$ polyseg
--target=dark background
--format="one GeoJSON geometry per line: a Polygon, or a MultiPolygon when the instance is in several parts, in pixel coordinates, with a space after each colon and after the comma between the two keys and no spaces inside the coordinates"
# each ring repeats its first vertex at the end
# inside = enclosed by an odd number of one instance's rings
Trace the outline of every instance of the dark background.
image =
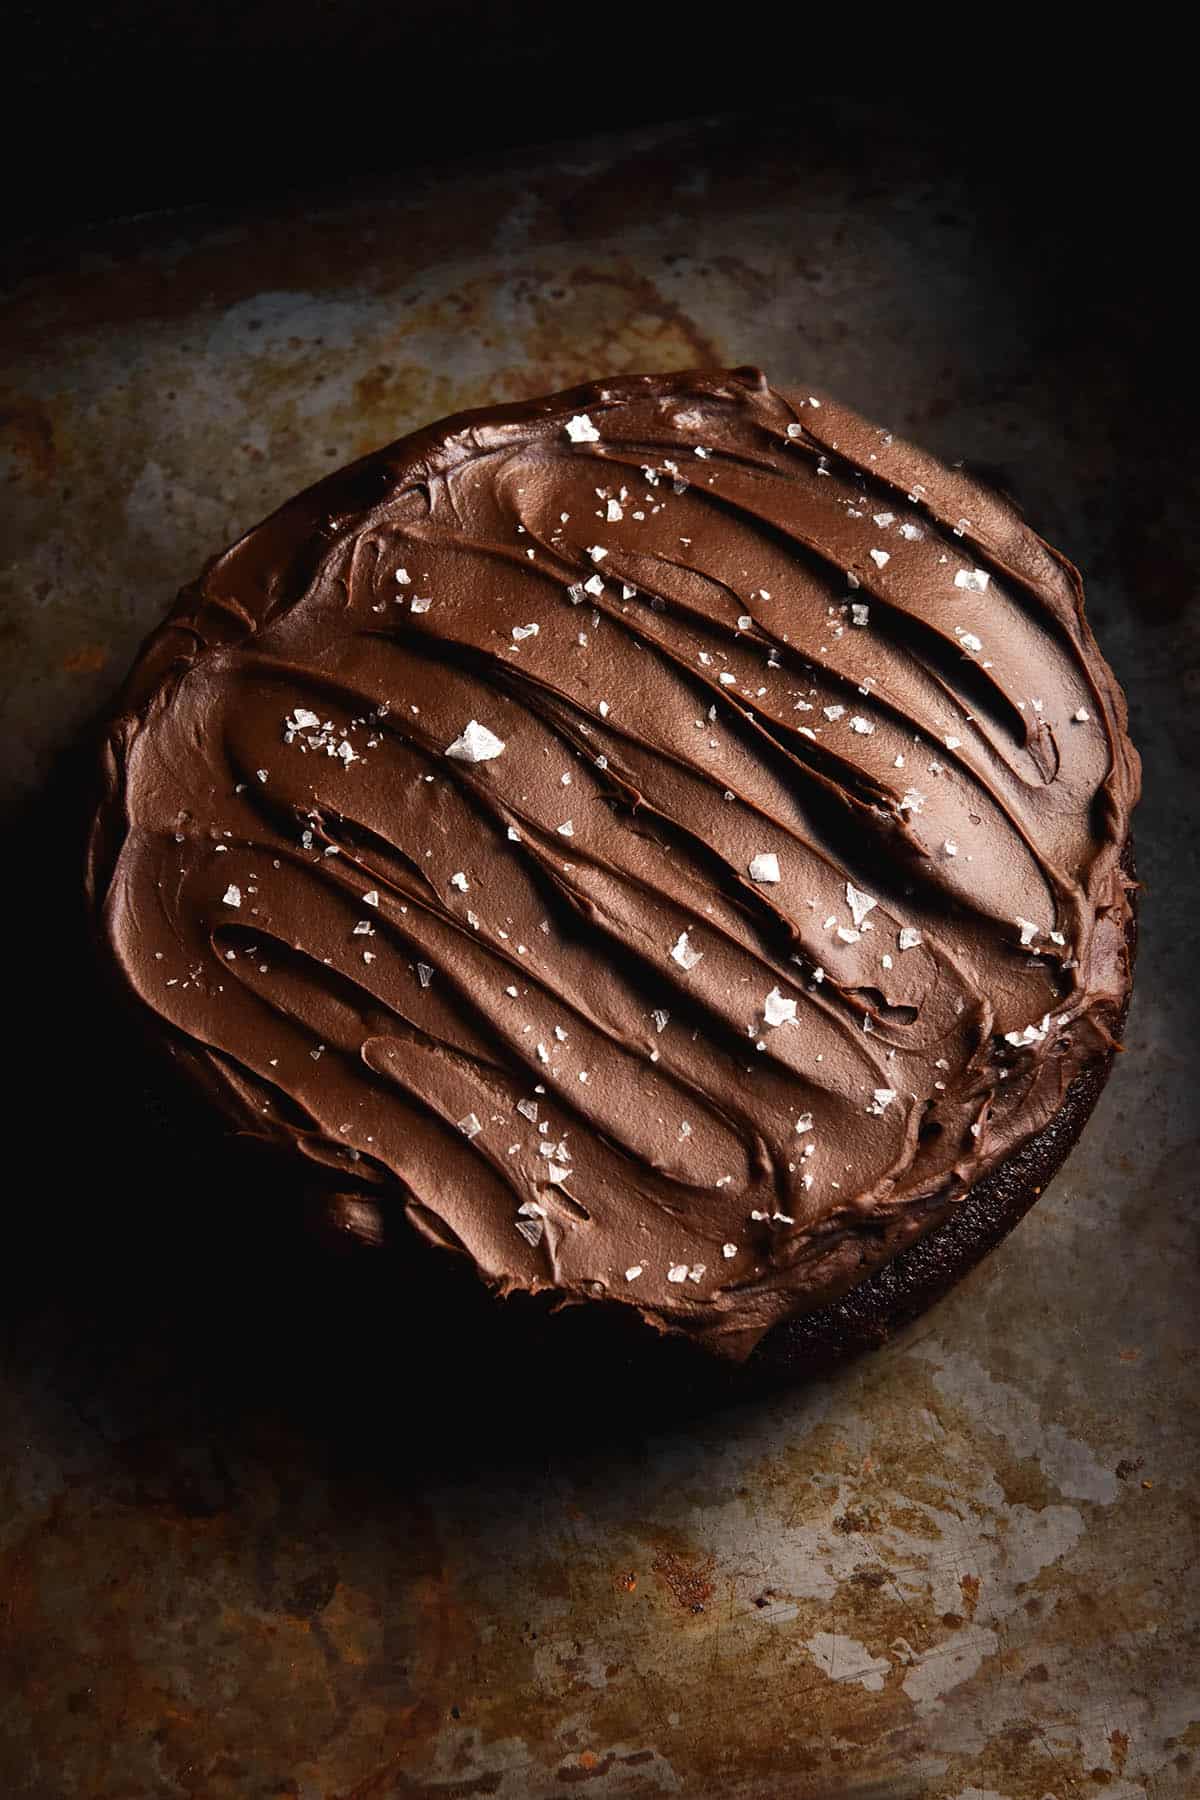
{"type": "Polygon", "coordinates": [[[865,181],[887,184],[891,160],[916,146],[968,181],[980,234],[994,243],[996,281],[1055,289],[1062,333],[1103,336],[1105,319],[1119,320],[1120,357],[1145,363],[1147,412],[1179,435],[1197,382],[1186,307],[1196,172],[1187,65],[1161,29],[1123,30],[1119,43],[1099,26],[1011,12],[793,16],[753,0],[725,13],[692,7],[586,8],[541,0],[216,0],[188,5],[135,0],[53,6],[24,0],[6,13],[0,140],[5,175],[0,214],[0,281],[79,255],[89,223],[167,209],[207,207],[245,215],[414,168],[446,168],[481,154],[611,132],[649,122],[743,113],[749,159],[761,134],[794,140],[799,180],[810,154],[860,165],[865,181]]]}

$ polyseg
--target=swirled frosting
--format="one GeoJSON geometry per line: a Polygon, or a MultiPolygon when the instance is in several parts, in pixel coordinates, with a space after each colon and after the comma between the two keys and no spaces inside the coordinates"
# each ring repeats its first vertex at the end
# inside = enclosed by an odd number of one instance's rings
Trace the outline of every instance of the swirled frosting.
{"type": "Polygon", "coordinates": [[[293,501],[211,564],[142,653],[113,724],[89,878],[103,938],[126,983],[245,1130],[279,1140],[366,1211],[467,1256],[494,1288],[615,1301],[739,1357],[778,1319],[832,1300],[949,1213],[976,1181],[1050,1120],[1075,1074],[1104,1054],[1128,985],[1122,852],[1140,779],[1121,694],[1086,625],[1077,573],[994,494],[824,397],[784,393],[745,370],[619,379],[541,401],[463,414],[370,456],[293,501]]]}

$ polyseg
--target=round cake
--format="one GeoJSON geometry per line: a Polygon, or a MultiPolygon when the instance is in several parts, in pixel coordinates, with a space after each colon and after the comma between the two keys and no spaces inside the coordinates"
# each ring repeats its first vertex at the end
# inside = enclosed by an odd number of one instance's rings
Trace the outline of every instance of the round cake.
{"type": "Polygon", "coordinates": [[[877,1338],[949,1285],[1022,1214],[1071,1146],[1104,1082],[1130,991],[1133,931],[1130,819],[1140,779],[1121,692],[1090,634],[1077,572],[994,493],[823,396],[773,389],[757,370],[623,377],[546,399],[464,413],[360,460],[286,505],[211,564],[144,648],[110,725],[88,887],[102,950],[147,1028],[237,1130],[284,1152],[277,1180],[362,1239],[400,1247],[398,1283],[454,1263],[498,1296],[524,1295],[691,1340],[729,1362],[790,1365],[877,1338]]]}

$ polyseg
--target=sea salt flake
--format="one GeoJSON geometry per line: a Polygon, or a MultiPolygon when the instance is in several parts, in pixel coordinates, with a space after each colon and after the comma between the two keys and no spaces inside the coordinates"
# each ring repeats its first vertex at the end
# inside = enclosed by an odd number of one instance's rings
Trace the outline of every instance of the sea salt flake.
{"type": "Polygon", "coordinates": [[[739,615],[737,622],[737,626],[740,631],[747,631],[753,628],[753,618],[749,615],[739,615]]]}
{"type": "Polygon", "coordinates": [[[518,1217],[514,1222],[516,1230],[521,1234],[532,1247],[536,1248],[540,1245],[545,1229],[545,1220],[540,1218],[522,1218],[518,1217]]]}
{"type": "Polygon", "coordinates": [[[900,525],[900,535],[909,541],[916,541],[922,539],[924,534],[921,528],[909,522],[905,522],[900,525]]]}
{"type": "Polygon", "coordinates": [[[874,724],[860,716],[856,715],[851,718],[850,723],[851,730],[860,735],[872,735],[876,728],[874,724]]]}
{"type": "Polygon", "coordinates": [[[1040,928],[1033,922],[1022,918],[1018,916],[1015,921],[1020,933],[1020,943],[1023,948],[1031,945],[1034,939],[1039,933],[1040,928]]]}
{"type": "Polygon", "coordinates": [[[776,986],[768,994],[763,1004],[764,1020],[767,1026],[776,1027],[796,1019],[797,1005],[795,1000],[784,996],[776,986]]]}
{"type": "Polygon", "coordinates": [[[869,1112],[876,1116],[882,1115],[887,1108],[897,1097],[897,1090],[885,1087],[873,1089],[873,1100],[869,1112]]]}
{"type": "Polygon", "coordinates": [[[401,567],[396,570],[395,577],[396,582],[401,585],[406,585],[410,584],[410,575],[406,568],[401,567]]]}
{"type": "Polygon", "coordinates": [[[594,563],[599,563],[608,556],[609,552],[604,546],[597,545],[588,548],[588,554],[594,563]]]}
{"type": "Polygon", "coordinates": [[[699,1263],[691,1266],[687,1276],[688,1280],[696,1284],[698,1284],[706,1272],[706,1265],[699,1263]]]}
{"type": "Polygon", "coordinates": [[[869,606],[865,603],[851,603],[851,623],[857,627],[867,627],[869,623],[869,606]]]}
{"type": "Polygon", "coordinates": [[[588,414],[579,414],[568,420],[565,427],[566,433],[570,441],[578,443],[599,441],[600,435],[588,414]]]}
{"type": "Polygon", "coordinates": [[[882,549],[872,548],[869,553],[876,566],[882,570],[890,560],[890,554],[882,549]]]}
{"type": "Polygon", "coordinates": [[[458,890],[462,892],[468,891],[469,887],[469,882],[464,871],[456,871],[450,878],[450,884],[458,890]]]}
{"type": "Polygon", "coordinates": [[[839,925],[836,929],[836,936],[842,941],[849,944],[860,941],[862,934],[859,930],[839,925]]]}
{"type": "Polygon", "coordinates": [[[536,622],[532,622],[523,626],[513,626],[511,634],[515,641],[523,641],[540,633],[540,625],[536,622]]]}
{"type": "Polygon", "coordinates": [[[722,1255],[727,1260],[733,1259],[738,1253],[738,1247],[735,1243],[727,1242],[722,1245],[722,1255]]]}
{"type": "Polygon", "coordinates": [[[419,984],[423,988],[429,988],[434,974],[433,967],[423,962],[418,962],[416,966],[419,984]]]}
{"type": "Polygon", "coordinates": [[[620,522],[623,518],[623,510],[620,502],[610,497],[606,503],[606,522],[620,522]]]}
{"type": "Polygon", "coordinates": [[[459,737],[447,747],[445,754],[449,758],[471,763],[478,763],[496,758],[505,750],[505,743],[486,727],[471,719],[459,737]]]}
{"type": "Polygon", "coordinates": [[[845,889],[847,903],[851,911],[855,926],[861,927],[868,913],[878,905],[876,900],[847,881],[845,889]]]}
{"type": "Polygon", "coordinates": [[[667,1275],[668,1281],[673,1284],[682,1284],[688,1277],[688,1266],[683,1264],[670,1266],[667,1275]]]}
{"type": "Polygon", "coordinates": [[[982,643],[978,636],[960,627],[955,627],[955,633],[958,637],[964,649],[976,653],[982,650],[982,643]]]}
{"type": "Polygon", "coordinates": [[[1090,714],[1086,708],[1080,707],[1072,714],[1073,721],[1082,723],[1090,721],[1090,714]]]}
{"type": "Polygon", "coordinates": [[[749,877],[757,883],[763,884],[778,883],[780,879],[779,859],[775,853],[756,853],[748,866],[749,877]]]}
{"type": "Polygon", "coordinates": [[[624,1274],[624,1278],[627,1283],[632,1282],[640,1278],[643,1273],[643,1266],[639,1264],[635,1264],[625,1270],[624,1274]]]}
{"type": "Polygon", "coordinates": [[[651,1016],[655,1024],[657,1032],[661,1034],[669,1021],[670,1016],[669,1012],[664,1009],[656,1009],[652,1011],[651,1016]]]}
{"type": "Polygon", "coordinates": [[[1031,1024],[1018,1031],[1012,1031],[1004,1034],[1006,1042],[1015,1047],[1029,1047],[1044,1040],[1048,1033],[1050,1022],[1050,1015],[1046,1013],[1039,1024],[1031,1024]]]}
{"type": "Polygon", "coordinates": [[[482,1128],[481,1122],[472,1110],[463,1118],[457,1121],[458,1128],[467,1138],[472,1138],[480,1132],[482,1128]]]}
{"type": "Polygon", "coordinates": [[[690,944],[688,931],[683,931],[669,953],[672,957],[684,970],[689,971],[695,967],[703,957],[703,953],[694,950],[690,944]]]}
{"type": "Polygon", "coordinates": [[[604,593],[604,584],[599,574],[595,574],[583,583],[583,591],[595,597],[601,597],[604,593]]]}
{"type": "Polygon", "coordinates": [[[882,529],[886,529],[894,523],[895,515],[890,512],[882,512],[873,515],[873,522],[882,529]]]}
{"type": "Polygon", "coordinates": [[[981,593],[985,592],[990,582],[990,577],[988,573],[976,568],[970,570],[963,568],[957,571],[954,578],[954,584],[957,589],[981,593]]]}
{"type": "Polygon", "coordinates": [[[922,811],[925,803],[925,795],[914,788],[909,788],[898,803],[898,810],[918,814],[922,811]]]}
{"type": "Polygon", "coordinates": [[[731,686],[736,684],[736,676],[730,672],[726,671],[722,671],[718,677],[719,683],[724,686],[731,686]]]}
{"type": "Polygon", "coordinates": [[[574,830],[573,821],[569,819],[560,824],[556,829],[558,834],[569,838],[574,835],[574,830]]]}
{"type": "Polygon", "coordinates": [[[240,888],[235,884],[230,883],[223,896],[223,904],[235,908],[240,908],[242,901],[242,894],[240,888]]]}
{"type": "Polygon", "coordinates": [[[839,704],[827,706],[822,709],[825,717],[833,723],[844,716],[846,711],[845,707],[839,704]]]}
{"type": "Polygon", "coordinates": [[[922,935],[917,928],[907,926],[900,929],[897,940],[899,950],[906,951],[921,944],[923,940],[922,935]]]}
{"type": "Polygon", "coordinates": [[[795,1124],[795,1134],[803,1136],[813,1131],[813,1116],[811,1112],[805,1112],[798,1117],[795,1124]]]}
{"type": "Polygon", "coordinates": [[[942,849],[945,855],[949,857],[955,857],[958,853],[958,844],[953,840],[948,838],[943,841],[942,849]]]}
{"type": "Polygon", "coordinates": [[[953,751],[960,747],[962,741],[958,736],[949,735],[944,738],[944,742],[947,749],[953,751]]]}

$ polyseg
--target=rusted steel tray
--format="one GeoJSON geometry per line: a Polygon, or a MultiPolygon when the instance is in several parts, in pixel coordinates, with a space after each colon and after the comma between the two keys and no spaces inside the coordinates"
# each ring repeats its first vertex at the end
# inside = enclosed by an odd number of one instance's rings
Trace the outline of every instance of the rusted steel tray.
{"type": "Polygon", "coordinates": [[[917,150],[890,145],[886,170],[743,121],[715,121],[512,158],[268,217],[190,215],[105,227],[68,247],[31,253],[3,310],[5,752],[0,777],[23,821],[6,836],[21,927],[8,946],[55,993],[52,1020],[25,1050],[35,1094],[11,1119],[10,1231],[0,1296],[0,1792],[14,1800],[266,1800],[688,1795],[701,1799],[1158,1800],[1200,1792],[1195,1392],[1197,1339],[1194,923],[1197,741],[1180,674],[1197,636],[1167,440],[1126,436],[1137,396],[1118,303],[1061,321],[1071,273],[1044,240],[1012,233],[917,150]],[[110,694],[140,639],[205,555],[327,468],[438,414],[617,370],[758,360],[781,381],[811,377],[903,432],[990,469],[1085,567],[1097,630],[1128,688],[1149,784],[1139,823],[1144,942],[1128,1048],[1082,1144],[1025,1225],[957,1293],[889,1350],[802,1392],[698,1417],[532,1366],[496,1376],[418,1332],[376,1267],[295,1248],[269,1226],[273,1196],[250,1190],[236,1231],[217,1174],[126,1088],[106,1013],[71,970],[69,874],[45,861],[72,783],[45,786],[53,761],[110,694]]]}

